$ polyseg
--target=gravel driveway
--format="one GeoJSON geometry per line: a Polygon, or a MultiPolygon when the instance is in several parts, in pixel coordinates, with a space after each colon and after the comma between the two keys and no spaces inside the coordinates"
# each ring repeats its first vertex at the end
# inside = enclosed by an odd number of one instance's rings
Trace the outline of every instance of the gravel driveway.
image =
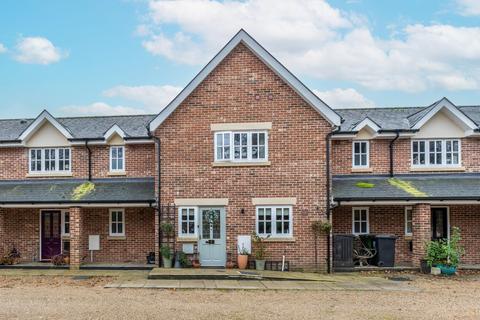
{"type": "Polygon", "coordinates": [[[27,277],[0,276],[0,319],[7,319],[200,319],[368,319],[480,319],[480,277],[474,276],[452,279],[427,278],[419,277],[414,280],[414,285],[423,290],[408,292],[328,291],[229,291],[177,290],[119,289],[103,289],[104,285],[113,279],[97,277],[86,280],[74,280],[68,277],[49,276],[37,277],[27,277]]]}

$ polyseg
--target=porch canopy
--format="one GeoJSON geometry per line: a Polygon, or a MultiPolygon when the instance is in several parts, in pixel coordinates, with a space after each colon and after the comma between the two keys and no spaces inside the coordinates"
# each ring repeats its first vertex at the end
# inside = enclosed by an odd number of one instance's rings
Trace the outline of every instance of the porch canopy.
{"type": "Polygon", "coordinates": [[[340,204],[344,203],[367,202],[379,203],[384,202],[388,203],[399,202],[411,203],[430,202],[477,202],[480,204],[480,174],[412,174],[396,175],[393,177],[383,175],[369,176],[335,176],[333,179],[333,200],[340,204]]]}
{"type": "Polygon", "coordinates": [[[150,206],[155,202],[154,185],[154,178],[111,178],[109,179],[93,179],[91,182],[83,179],[46,179],[30,180],[0,181],[0,206],[5,207],[27,206],[32,205],[78,206],[99,205],[126,204],[144,206],[150,206]]]}

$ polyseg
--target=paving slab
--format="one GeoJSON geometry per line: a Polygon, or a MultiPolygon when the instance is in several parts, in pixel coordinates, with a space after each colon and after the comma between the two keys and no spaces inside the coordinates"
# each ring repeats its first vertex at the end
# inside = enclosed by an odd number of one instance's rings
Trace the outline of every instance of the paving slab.
{"type": "Polygon", "coordinates": [[[157,289],[173,289],[180,288],[180,281],[178,280],[147,280],[145,284],[144,288],[157,289]]]}
{"type": "Polygon", "coordinates": [[[263,283],[267,289],[274,290],[304,290],[305,288],[299,282],[295,281],[264,281],[263,283]]]}
{"type": "Polygon", "coordinates": [[[180,288],[183,289],[205,289],[205,282],[202,280],[183,280],[181,281],[180,282],[180,288]]]}

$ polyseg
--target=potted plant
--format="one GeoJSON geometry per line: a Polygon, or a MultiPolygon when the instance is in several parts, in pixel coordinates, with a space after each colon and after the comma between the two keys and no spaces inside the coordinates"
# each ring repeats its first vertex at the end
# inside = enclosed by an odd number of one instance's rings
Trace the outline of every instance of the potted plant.
{"type": "Polygon", "coordinates": [[[249,251],[243,246],[240,248],[238,248],[237,264],[239,269],[246,269],[248,262],[249,251]]]}
{"type": "Polygon", "coordinates": [[[232,253],[230,252],[227,253],[227,257],[226,268],[229,269],[233,269],[235,265],[233,261],[232,260],[232,253]]]}
{"type": "Polygon", "coordinates": [[[428,242],[426,246],[426,258],[427,262],[430,267],[436,267],[440,269],[442,274],[449,275],[455,274],[462,255],[463,255],[464,251],[463,247],[460,244],[461,237],[460,236],[460,230],[457,226],[452,229],[452,234],[450,239],[442,239],[428,242]]]}
{"type": "Polygon", "coordinates": [[[183,251],[180,251],[178,254],[178,260],[180,264],[181,268],[188,268],[192,266],[192,264],[190,260],[187,256],[183,251]]]}
{"type": "MultiPolygon", "coordinates": [[[[255,258],[255,262],[256,270],[262,271],[265,270],[265,262],[266,250],[266,246],[264,242],[265,239],[261,237],[256,233],[255,232],[252,234],[252,238],[255,248],[254,254],[255,258]]],[[[268,235],[267,238],[269,237],[268,235]]]]}
{"type": "Polygon", "coordinates": [[[172,237],[174,234],[174,227],[172,223],[168,220],[168,221],[162,223],[161,225],[161,229],[165,237],[166,236],[168,238],[172,237]]]}
{"type": "Polygon", "coordinates": [[[171,268],[172,266],[172,252],[169,246],[165,245],[162,245],[160,249],[160,252],[163,259],[163,264],[164,268],[171,268]]]}

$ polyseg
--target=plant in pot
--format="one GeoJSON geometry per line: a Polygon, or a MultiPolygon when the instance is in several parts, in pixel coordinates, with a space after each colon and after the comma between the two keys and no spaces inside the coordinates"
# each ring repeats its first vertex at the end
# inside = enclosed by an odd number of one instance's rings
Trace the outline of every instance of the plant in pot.
{"type": "Polygon", "coordinates": [[[165,245],[162,245],[160,249],[160,252],[163,260],[163,264],[164,268],[171,268],[172,266],[172,261],[173,255],[171,250],[169,246],[165,245]]]}
{"type": "Polygon", "coordinates": [[[182,251],[178,253],[178,258],[181,268],[188,268],[192,266],[192,263],[186,254],[182,251]]]}
{"type": "Polygon", "coordinates": [[[440,269],[442,274],[449,275],[455,274],[461,257],[464,252],[464,248],[460,244],[461,237],[460,234],[460,229],[457,227],[452,228],[452,233],[450,239],[442,239],[428,242],[426,246],[426,261],[430,267],[436,267],[440,269]]]}
{"type": "Polygon", "coordinates": [[[246,269],[248,262],[249,251],[243,246],[240,248],[239,246],[238,251],[237,262],[239,270],[240,269],[246,269]]]}
{"type": "Polygon", "coordinates": [[[168,221],[162,223],[161,225],[161,229],[165,237],[166,236],[168,238],[172,237],[174,234],[174,227],[172,223],[168,220],[168,221]]]}
{"type": "Polygon", "coordinates": [[[232,253],[230,252],[227,253],[227,257],[226,268],[228,269],[232,269],[234,268],[235,264],[232,260],[232,253]]]}
{"type": "Polygon", "coordinates": [[[264,241],[264,240],[270,236],[268,236],[265,238],[260,237],[255,231],[252,235],[252,239],[254,244],[254,249],[255,262],[256,270],[262,271],[265,270],[265,263],[266,249],[266,245],[264,241]]]}

